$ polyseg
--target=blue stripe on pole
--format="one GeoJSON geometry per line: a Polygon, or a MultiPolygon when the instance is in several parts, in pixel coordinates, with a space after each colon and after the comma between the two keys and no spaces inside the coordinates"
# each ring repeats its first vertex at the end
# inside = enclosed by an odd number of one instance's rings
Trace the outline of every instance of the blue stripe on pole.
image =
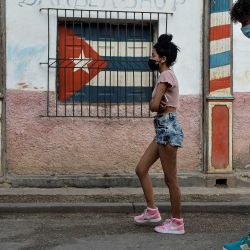
{"type": "Polygon", "coordinates": [[[137,87],[129,86],[131,87],[99,86],[84,86],[81,91],[79,91],[72,97],[66,100],[66,101],[70,103],[74,100],[75,104],[77,102],[81,102],[102,103],[136,103],[147,102],[151,100],[152,91],[152,87],[137,87]]]}
{"type": "Polygon", "coordinates": [[[231,7],[230,0],[210,0],[211,2],[211,13],[225,12],[230,10],[231,7]]]}
{"type": "Polygon", "coordinates": [[[230,65],[231,61],[231,51],[227,51],[222,53],[211,55],[210,56],[210,68],[214,68],[227,65],[230,65]]]}

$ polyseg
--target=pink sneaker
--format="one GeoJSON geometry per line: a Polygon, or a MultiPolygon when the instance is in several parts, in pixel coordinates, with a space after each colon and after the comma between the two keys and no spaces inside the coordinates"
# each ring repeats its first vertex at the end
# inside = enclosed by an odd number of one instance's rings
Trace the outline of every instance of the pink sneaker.
{"type": "Polygon", "coordinates": [[[158,208],[152,209],[153,208],[149,208],[145,209],[143,213],[140,215],[134,217],[134,221],[139,224],[144,224],[142,223],[150,222],[152,223],[161,221],[161,218],[158,208]]]}
{"type": "Polygon", "coordinates": [[[154,230],[159,233],[174,234],[184,234],[185,232],[184,228],[184,224],[183,219],[171,218],[173,219],[167,219],[162,225],[158,226],[155,227],[154,230]]]}

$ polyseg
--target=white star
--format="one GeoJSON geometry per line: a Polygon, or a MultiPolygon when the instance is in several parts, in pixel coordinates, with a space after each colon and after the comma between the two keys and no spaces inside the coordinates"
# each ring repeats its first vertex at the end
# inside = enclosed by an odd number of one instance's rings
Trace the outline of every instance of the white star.
{"type": "Polygon", "coordinates": [[[77,58],[70,58],[75,65],[77,67],[74,67],[74,72],[78,71],[79,70],[83,70],[88,73],[88,69],[87,64],[91,62],[92,60],[92,58],[86,58],[83,49],[79,57],[77,58]]]}

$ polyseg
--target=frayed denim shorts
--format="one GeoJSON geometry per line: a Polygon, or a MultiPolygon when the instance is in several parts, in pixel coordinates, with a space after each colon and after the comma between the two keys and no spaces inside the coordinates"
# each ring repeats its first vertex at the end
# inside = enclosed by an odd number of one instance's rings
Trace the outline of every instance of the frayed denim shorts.
{"type": "Polygon", "coordinates": [[[182,129],[177,119],[177,114],[174,112],[170,113],[166,113],[162,115],[156,116],[154,118],[154,123],[156,135],[155,138],[157,144],[165,145],[169,145],[173,146],[182,147],[182,144],[184,136],[182,129]]]}

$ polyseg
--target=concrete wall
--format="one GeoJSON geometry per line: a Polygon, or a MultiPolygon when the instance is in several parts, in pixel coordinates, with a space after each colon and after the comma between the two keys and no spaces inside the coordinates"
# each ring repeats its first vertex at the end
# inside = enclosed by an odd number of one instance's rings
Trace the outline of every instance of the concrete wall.
{"type": "MultiPolygon", "coordinates": [[[[132,173],[141,155],[153,138],[154,134],[152,119],[106,119],[84,118],[56,118],[40,117],[46,114],[46,95],[47,73],[46,66],[42,66],[38,63],[47,61],[47,15],[38,11],[42,7],[46,7],[100,9],[100,7],[118,10],[118,1],[102,1],[80,0],[76,1],[50,0],[13,0],[7,2],[7,142],[7,162],[9,174],[26,175],[78,174],[89,173],[132,173]]],[[[202,1],[192,0],[173,0],[169,1],[159,0],[133,0],[129,1],[119,1],[124,4],[123,9],[130,10],[161,11],[165,10],[174,12],[173,16],[168,19],[168,31],[174,35],[174,40],[181,49],[178,61],[174,68],[180,83],[181,103],[179,114],[185,135],[184,147],[179,152],[178,162],[180,170],[186,171],[199,170],[201,166],[201,160],[202,78],[201,72],[202,68],[201,56],[202,52],[202,1]]],[[[157,172],[161,171],[159,162],[152,171],[157,172]]],[[[56,73],[51,71],[51,79],[56,73]]]]}

